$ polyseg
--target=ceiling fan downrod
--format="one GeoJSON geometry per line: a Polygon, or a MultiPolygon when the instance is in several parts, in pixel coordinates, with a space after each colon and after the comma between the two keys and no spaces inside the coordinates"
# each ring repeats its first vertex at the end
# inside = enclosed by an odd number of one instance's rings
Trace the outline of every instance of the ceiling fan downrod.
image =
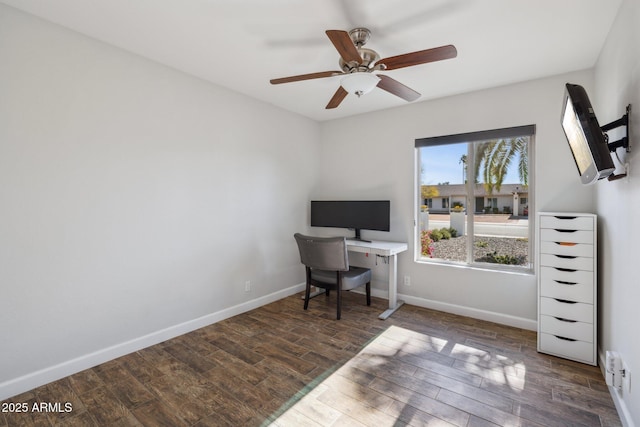
{"type": "Polygon", "coordinates": [[[355,28],[349,31],[349,35],[353,42],[356,47],[359,48],[365,45],[369,39],[371,34],[370,30],[366,28],[361,27],[359,28],[355,28]]]}

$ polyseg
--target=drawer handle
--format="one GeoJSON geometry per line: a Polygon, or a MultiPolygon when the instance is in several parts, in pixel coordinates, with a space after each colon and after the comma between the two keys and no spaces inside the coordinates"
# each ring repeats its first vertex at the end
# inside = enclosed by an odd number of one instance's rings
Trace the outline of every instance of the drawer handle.
{"type": "Polygon", "coordinates": [[[554,280],[556,283],[564,285],[569,285],[571,286],[579,284],[576,282],[571,282],[558,280],[554,280]]]}
{"type": "Polygon", "coordinates": [[[559,271],[568,272],[575,272],[578,270],[574,269],[563,268],[557,267],[552,267],[559,271]]]}
{"type": "Polygon", "coordinates": [[[577,245],[577,243],[571,242],[553,242],[560,246],[573,246],[577,245]]]}
{"type": "Polygon", "coordinates": [[[554,229],[555,231],[563,233],[572,233],[577,231],[578,230],[561,229],[554,229]]]}
{"type": "Polygon", "coordinates": [[[554,216],[555,218],[563,220],[572,220],[578,218],[575,216],[554,216]]]}
{"type": "Polygon", "coordinates": [[[557,258],[568,259],[573,259],[577,258],[577,256],[563,255],[559,255],[555,254],[554,256],[559,257],[557,258]]]}
{"type": "Polygon", "coordinates": [[[569,338],[556,335],[554,335],[556,338],[567,341],[574,342],[578,340],[569,338]]]}
{"type": "Polygon", "coordinates": [[[578,302],[567,300],[562,299],[554,298],[556,301],[561,303],[568,304],[575,304],[578,302]]]}
{"type": "Polygon", "coordinates": [[[555,319],[556,319],[563,322],[574,323],[575,323],[578,321],[569,319],[559,317],[555,317],[554,315],[555,319]]]}

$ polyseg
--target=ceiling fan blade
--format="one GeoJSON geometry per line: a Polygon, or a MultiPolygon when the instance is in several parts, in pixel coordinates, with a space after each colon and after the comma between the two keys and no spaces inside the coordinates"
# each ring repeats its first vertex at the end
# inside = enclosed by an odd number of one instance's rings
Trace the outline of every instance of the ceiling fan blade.
{"type": "Polygon", "coordinates": [[[417,65],[453,58],[457,57],[457,51],[454,45],[446,45],[440,47],[399,55],[382,59],[377,62],[376,65],[383,64],[386,66],[385,70],[392,70],[417,65]]]}
{"type": "Polygon", "coordinates": [[[300,81],[321,78],[329,77],[343,74],[343,71],[326,71],[324,72],[319,72],[280,78],[270,80],[270,84],[279,84],[300,81]]]}
{"type": "Polygon", "coordinates": [[[337,90],[325,108],[328,109],[333,109],[339,106],[342,101],[348,94],[348,92],[341,86],[339,86],[337,90]]]}
{"type": "Polygon", "coordinates": [[[377,74],[380,79],[377,85],[377,87],[384,90],[405,100],[410,102],[415,100],[419,98],[421,94],[390,77],[385,75],[377,74]]]}
{"type": "Polygon", "coordinates": [[[327,30],[326,33],[340,55],[345,62],[355,62],[359,64],[363,62],[361,57],[348,32],[340,30],[327,30]]]}

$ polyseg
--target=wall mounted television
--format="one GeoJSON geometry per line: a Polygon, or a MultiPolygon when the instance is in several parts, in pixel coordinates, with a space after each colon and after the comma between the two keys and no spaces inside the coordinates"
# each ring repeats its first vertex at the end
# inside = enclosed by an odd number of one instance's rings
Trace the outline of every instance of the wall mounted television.
{"type": "Polygon", "coordinates": [[[591,184],[600,179],[608,177],[614,172],[615,168],[610,152],[606,136],[599,124],[585,89],[579,85],[567,83],[564,99],[561,123],[583,184],[591,184]]]}
{"type": "Polygon", "coordinates": [[[390,231],[390,200],[342,200],[340,201],[311,201],[311,218],[310,225],[317,227],[327,227],[355,229],[355,239],[362,240],[361,235],[361,230],[390,231]]]}

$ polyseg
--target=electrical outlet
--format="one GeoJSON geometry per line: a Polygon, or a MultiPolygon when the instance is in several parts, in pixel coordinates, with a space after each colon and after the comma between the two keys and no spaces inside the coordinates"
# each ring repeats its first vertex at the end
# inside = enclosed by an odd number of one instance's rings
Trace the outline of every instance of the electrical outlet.
{"type": "Polygon", "coordinates": [[[404,285],[407,286],[411,286],[411,280],[410,276],[404,276],[404,285]]]}
{"type": "Polygon", "coordinates": [[[623,382],[623,390],[625,393],[630,394],[631,392],[631,372],[625,362],[624,364],[623,362],[624,376],[622,380],[623,382]]]}
{"type": "Polygon", "coordinates": [[[245,281],[245,289],[244,287],[245,292],[250,292],[252,287],[251,281],[250,280],[246,280],[248,281],[245,281]]]}

